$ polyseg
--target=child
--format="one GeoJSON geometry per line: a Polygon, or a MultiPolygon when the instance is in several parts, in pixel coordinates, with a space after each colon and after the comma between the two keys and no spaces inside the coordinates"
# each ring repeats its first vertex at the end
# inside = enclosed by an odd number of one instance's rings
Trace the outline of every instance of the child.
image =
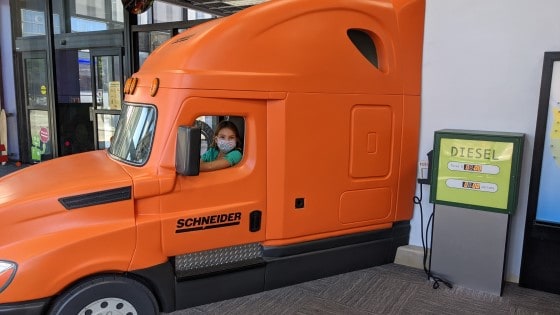
{"type": "Polygon", "coordinates": [[[238,163],[242,158],[242,153],[241,142],[239,132],[236,126],[233,122],[225,120],[219,123],[217,126],[214,139],[208,150],[202,155],[200,163],[200,170],[201,172],[218,170],[230,167],[238,163]]]}

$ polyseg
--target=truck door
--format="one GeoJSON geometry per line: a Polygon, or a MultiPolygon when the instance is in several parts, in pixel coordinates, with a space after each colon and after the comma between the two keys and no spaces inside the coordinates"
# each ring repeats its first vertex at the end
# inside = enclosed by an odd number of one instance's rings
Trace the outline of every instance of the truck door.
{"type": "MultiPolygon", "coordinates": [[[[162,215],[163,251],[169,257],[222,248],[234,247],[246,244],[254,244],[263,241],[265,236],[266,202],[266,136],[267,132],[266,121],[266,101],[243,99],[189,98],[183,105],[177,126],[199,124],[203,122],[214,128],[220,120],[231,120],[237,124],[242,140],[242,158],[239,163],[229,168],[208,172],[202,172],[197,176],[185,176],[177,175],[176,190],[162,199],[162,215]]],[[[212,142],[202,141],[202,151],[212,142]]],[[[203,132],[203,137],[208,137],[208,132],[203,132]]]]}

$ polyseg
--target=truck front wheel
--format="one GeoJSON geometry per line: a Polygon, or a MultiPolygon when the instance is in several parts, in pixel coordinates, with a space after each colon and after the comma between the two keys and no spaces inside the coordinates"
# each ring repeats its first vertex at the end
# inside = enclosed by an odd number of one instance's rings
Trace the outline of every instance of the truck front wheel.
{"type": "Polygon", "coordinates": [[[71,288],[56,299],[49,314],[56,315],[78,314],[78,315],[101,314],[117,314],[130,315],[145,314],[154,315],[159,314],[159,308],[156,299],[149,289],[142,284],[134,280],[125,277],[117,276],[99,276],[82,282],[71,288]]]}

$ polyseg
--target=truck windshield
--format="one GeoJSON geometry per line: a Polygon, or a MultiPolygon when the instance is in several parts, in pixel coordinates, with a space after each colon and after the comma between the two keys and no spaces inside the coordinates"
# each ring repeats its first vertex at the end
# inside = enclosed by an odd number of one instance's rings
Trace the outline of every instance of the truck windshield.
{"type": "Polygon", "coordinates": [[[113,157],[126,163],[137,165],[142,165],[146,163],[150,155],[155,127],[156,119],[156,110],[153,106],[124,103],[121,115],[116,128],[114,136],[111,142],[111,146],[108,150],[113,157]]]}

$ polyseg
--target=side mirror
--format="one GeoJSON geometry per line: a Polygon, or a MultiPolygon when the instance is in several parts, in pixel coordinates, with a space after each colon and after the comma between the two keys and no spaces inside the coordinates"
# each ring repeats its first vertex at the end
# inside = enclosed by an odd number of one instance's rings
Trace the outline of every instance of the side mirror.
{"type": "Polygon", "coordinates": [[[200,157],[201,135],[201,129],[198,127],[180,126],[178,130],[176,148],[176,156],[175,160],[176,168],[176,172],[182,175],[189,176],[197,176],[200,171],[200,157]]]}
{"type": "Polygon", "coordinates": [[[140,14],[144,12],[150,8],[153,4],[154,0],[121,0],[124,8],[129,12],[132,14],[140,14]]]}

